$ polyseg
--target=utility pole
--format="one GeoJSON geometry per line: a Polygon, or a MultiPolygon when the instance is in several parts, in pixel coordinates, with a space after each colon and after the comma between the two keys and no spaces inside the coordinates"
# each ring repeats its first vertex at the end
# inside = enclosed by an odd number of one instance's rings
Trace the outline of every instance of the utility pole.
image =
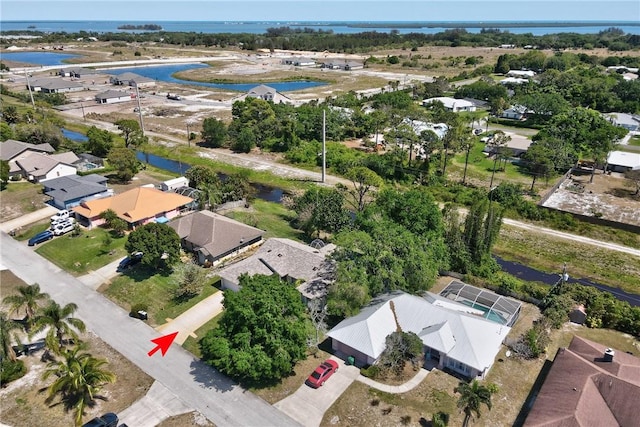
{"type": "Polygon", "coordinates": [[[323,109],[323,123],[322,130],[323,134],[322,147],[322,183],[325,183],[326,175],[326,110],[323,109]]]}
{"type": "Polygon", "coordinates": [[[27,72],[25,68],[25,76],[27,85],[29,92],[32,105],[32,106],[34,110],[36,109],[33,95],[31,86],[29,81],[29,77],[27,72]]]}
{"type": "Polygon", "coordinates": [[[85,112],[83,103],[81,103],[81,107],[83,116],[83,121],[86,121],[85,112]]]}
{"type": "Polygon", "coordinates": [[[190,124],[188,120],[186,121],[187,135],[188,147],[190,147],[190,126],[189,126],[190,124]]]}
{"type": "Polygon", "coordinates": [[[139,91],[137,83],[135,86],[136,92],[136,98],[137,102],[139,119],[141,131],[144,138],[145,134],[144,125],[143,119],[141,106],[140,102],[140,98],[139,91]]]}

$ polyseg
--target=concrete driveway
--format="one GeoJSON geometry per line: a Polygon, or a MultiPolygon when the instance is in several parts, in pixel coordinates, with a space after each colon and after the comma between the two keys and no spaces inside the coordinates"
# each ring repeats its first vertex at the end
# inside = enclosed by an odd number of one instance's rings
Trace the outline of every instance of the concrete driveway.
{"type": "Polygon", "coordinates": [[[315,390],[309,386],[304,384],[293,394],[273,405],[289,416],[303,425],[309,427],[316,427],[320,425],[325,412],[342,394],[353,382],[358,376],[360,372],[358,368],[345,365],[343,361],[333,356],[330,358],[338,362],[339,368],[325,384],[325,385],[315,390]]]}

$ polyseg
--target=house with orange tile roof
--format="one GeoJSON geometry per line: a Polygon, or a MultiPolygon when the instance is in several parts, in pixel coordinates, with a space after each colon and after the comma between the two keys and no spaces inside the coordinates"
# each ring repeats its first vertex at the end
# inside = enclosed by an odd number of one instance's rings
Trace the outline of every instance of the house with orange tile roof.
{"type": "Polygon", "coordinates": [[[138,226],[153,222],[165,223],[181,213],[190,209],[193,199],[173,192],[164,192],[150,187],[138,187],[113,196],[84,202],[72,209],[75,213],[78,222],[90,228],[104,224],[104,219],[100,216],[107,210],[113,210],[117,216],[128,223],[133,230],[138,226]]]}

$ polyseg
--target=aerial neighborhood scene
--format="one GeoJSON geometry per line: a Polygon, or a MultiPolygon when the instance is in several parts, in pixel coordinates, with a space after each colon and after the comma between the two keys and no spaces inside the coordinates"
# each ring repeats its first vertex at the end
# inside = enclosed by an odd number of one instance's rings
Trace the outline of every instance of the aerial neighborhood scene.
{"type": "Polygon", "coordinates": [[[364,426],[640,426],[640,4],[636,1],[345,1],[115,1],[75,2],[6,0],[0,10],[0,427],[65,426],[113,427],[264,426],[351,427],[364,426]]]}

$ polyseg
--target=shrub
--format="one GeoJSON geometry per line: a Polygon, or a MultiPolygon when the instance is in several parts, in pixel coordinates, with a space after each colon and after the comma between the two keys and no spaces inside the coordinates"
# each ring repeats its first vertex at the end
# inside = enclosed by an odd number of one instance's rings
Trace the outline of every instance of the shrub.
{"type": "Polygon", "coordinates": [[[361,368],[360,373],[364,376],[368,378],[375,379],[379,377],[381,371],[379,366],[375,365],[372,365],[367,368],[361,368]]]}
{"type": "Polygon", "coordinates": [[[8,359],[4,359],[0,364],[0,386],[4,387],[5,385],[22,377],[26,374],[27,370],[22,360],[18,360],[14,361],[8,359]]]}

